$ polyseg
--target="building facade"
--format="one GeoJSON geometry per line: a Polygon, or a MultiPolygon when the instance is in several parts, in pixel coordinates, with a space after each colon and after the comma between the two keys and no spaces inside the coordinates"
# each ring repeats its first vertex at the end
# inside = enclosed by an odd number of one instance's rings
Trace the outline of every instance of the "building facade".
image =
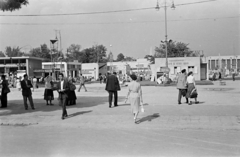
{"type": "MultiPolygon", "coordinates": [[[[194,75],[196,80],[204,80],[208,79],[208,75],[207,58],[205,57],[176,57],[174,58],[168,58],[168,67],[170,71],[169,72],[169,78],[172,78],[170,79],[175,80],[179,72],[180,73],[184,68],[188,72],[192,71],[194,75]]],[[[165,72],[161,69],[164,69],[166,66],[166,59],[164,58],[155,58],[155,64],[151,65],[152,72],[152,76],[155,80],[159,77],[165,72]]]]}
{"type": "Polygon", "coordinates": [[[17,71],[23,71],[25,70],[27,75],[28,74],[31,77],[35,76],[34,75],[34,70],[37,69],[41,69],[42,67],[42,63],[45,59],[33,57],[26,56],[22,56],[20,57],[0,57],[0,73],[3,74],[13,73],[17,73],[17,71]]]}

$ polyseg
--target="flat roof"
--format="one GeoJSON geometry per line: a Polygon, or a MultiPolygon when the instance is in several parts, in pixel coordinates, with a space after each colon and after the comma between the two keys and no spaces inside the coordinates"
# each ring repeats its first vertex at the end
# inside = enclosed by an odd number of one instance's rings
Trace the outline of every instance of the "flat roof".
{"type": "Polygon", "coordinates": [[[49,59],[35,57],[29,56],[20,56],[18,57],[0,57],[0,60],[12,59],[10,58],[15,59],[31,59],[45,61],[49,59]]]}

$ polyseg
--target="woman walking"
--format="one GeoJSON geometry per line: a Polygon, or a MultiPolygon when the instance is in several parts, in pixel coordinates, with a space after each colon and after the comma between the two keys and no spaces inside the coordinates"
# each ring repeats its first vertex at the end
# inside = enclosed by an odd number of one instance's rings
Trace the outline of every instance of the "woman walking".
{"type": "MultiPolygon", "coordinates": [[[[195,79],[193,75],[193,72],[189,72],[188,74],[187,81],[187,91],[186,98],[190,99],[193,98],[195,99],[195,104],[196,104],[200,103],[197,101],[197,97],[196,86],[195,79]]],[[[193,102],[189,100],[189,103],[187,104],[191,105],[192,103],[193,102]]]]}
{"type": "Polygon", "coordinates": [[[1,108],[7,108],[7,95],[10,91],[9,87],[7,86],[9,85],[7,79],[6,81],[5,75],[3,75],[1,76],[2,82],[1,83],[2,87],[1,98],[1,108]]]}
{"type": "Polygon", "coordinates": [[[21,76],[18,78],[17,78],[16,82],[17,80],[16,87],[18,90],[19,91],[21,91],[21,79],[22,77],[21,76]]]}
{"type": "Polygon", "coordinates": [[[52,77],[48,75],[44,80],[45,82],[45,89],[44,96],[44,100],[46,100],[46,105],[53,105],[52,102],[53,99],[54,101],[54,98],[52,86],[52,77]],[[48,103],[49,101],[50,103],[51,104],[48,103]]]}
{"type": "Polygon", "coordinates": [[[140,83],[136,82],[137,78],[137,76],[133,74],[134,75],[130,75],[130,81],[131,81],[128,86],[128,93],[126,97],[126,101],[125,102],[129,99],[131,106],[131,110],[134,116],[134,121],[136,124],[138,114],[140,110],[140,106],[141,104],[143,110],[143,105],[142,92],[140,83]]]}

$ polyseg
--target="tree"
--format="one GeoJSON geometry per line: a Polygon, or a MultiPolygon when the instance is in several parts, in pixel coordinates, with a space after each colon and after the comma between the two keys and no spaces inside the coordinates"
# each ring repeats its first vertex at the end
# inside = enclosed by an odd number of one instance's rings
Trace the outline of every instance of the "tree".
{"type": "Polygon", "coordinates": [[[24,5],[27,5],[28,4],[28,0],[0,0],[0,10],[5,11],[12,11],[22,9],[20,8],[24,5]]]}
{"type": "Polygon", "coordinates": [[[13,48],[9,46],[7,46],[5,51],[7,52],[5,53],[8,57],[12,57],[23,56],[24,53],[22,52],[21,51],[19,47],[13,47],[13,48]]]}
{"type": "Polygon", "coordinates": [[[0,53],[0,57],[5,57],[5,55],[1,50],[0,53]]]}
{"type": "Polygon", "coordinates": [[[151,55],[147,55],[143,58],[145,58],[149,61],[150,61],[151,64],[154,64],[155,62],[155,57],[151,55]]]}
{"type": "MultiPolygon", "coordinates": [[[[190,56],[194,56],[193,50],[192,52],[188,46],[190,44],[186,44],[181,42],[169,42],[167,43],[168,57],[179,57],[190,56]]],[[[166,47],[165,42],[164,44],[160,44],[160,46],[155,48],[155,53],[154,57],[157,58],[162,58],[166,57],[166,47]]]]}
{"type": "Polygon", "coordinates": [[[116,62],[117,61],[123,61],[125,58],[125,56],[121,53],[120,52],[117,56],[116,62]]]}
{"type": "Polygon", "coordinates": [[[135,58],[126,56],[124,59],[124,61],[136,61],[136,59],[135,58]]]}
{"type": "Polygon", "coordinates": [[[84,55],[80,53],[82,53],[81,50],[81,45],[75,44],[71,44],[67,50],[67,56],[66,56],[69,62],[70,61],[76,60],[81,61],[81,56],[84,55]]]}
{"type": "Polygon", "coordinates": [[[32,49],[30,52],[30,56],[35,57],[43,58],[47,59],[51,59],[50,49],[48,48],[46,44],[42,44],[44,45],[40,45],[40,47],[32,49]]]}

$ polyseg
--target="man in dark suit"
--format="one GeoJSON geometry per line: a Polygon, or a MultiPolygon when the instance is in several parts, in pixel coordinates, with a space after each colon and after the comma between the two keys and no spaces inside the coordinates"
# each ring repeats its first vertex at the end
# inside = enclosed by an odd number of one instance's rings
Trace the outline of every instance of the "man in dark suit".
{"type": "Polygon", "coordinates": [[[27,99],[29,100],[30,105],[33,110],[36,108],[34,108],[34,104],[33,102],[31,89],[33,86],[30,80],[28,80],[28,76],[26,73],[24,76],[24,80],[21,81],[21,85],[23,98],[24,102],[25,110],[28,110],[27,99]]]}
{"type": "Polygon", "coordinates": [[[107,90],[109,94],[109,108],[111,108],[112,104],[112,99],[114,93],[114,105],[115,107],[118,106],[117,103],[118,99],[118,95],[117,91],[121,90],[120,89],[120,87],[118,79],[116,76],[116,72],[113,72],[113,74],[108,76],[107,79],[106,86],[105,90],[107,90]]]}
{"type": "Polygon", "coordinates": [[[62,120],[63,120],[67,117],[68,117],[67,111],[66,108],[67,101],[68,95],[69,89],[70,91],[69,83],[67,79],[64,79],[62,72],[61,74],[60,72],[59,77],[60,81],[58,83],[58,90],[57,90],[59,94],[59,103],[62,107],[62,120]]]}

